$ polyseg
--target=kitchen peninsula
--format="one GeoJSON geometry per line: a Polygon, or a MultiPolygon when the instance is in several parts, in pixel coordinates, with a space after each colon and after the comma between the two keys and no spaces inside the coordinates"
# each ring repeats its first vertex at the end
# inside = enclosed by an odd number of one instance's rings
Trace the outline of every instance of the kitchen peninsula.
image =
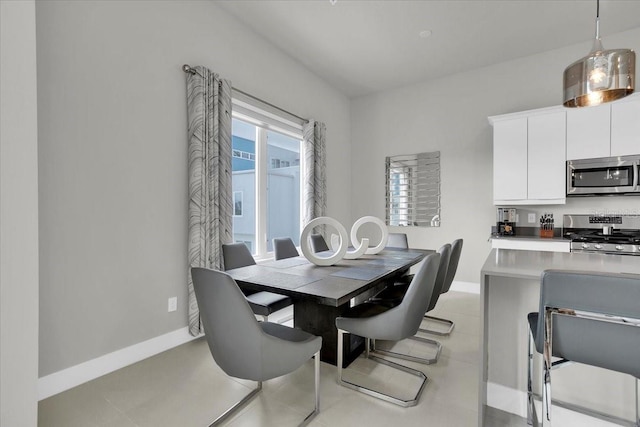
{"type": "MultiPolygon", "coordinates": [[[[640,275],[640,256],[630,256],[500,249],[492,249],[485,262],[481,272],[481,296],[480,301],[481,329],[479,411],[480,425],[485,405],[494,407],[526,417],[526,383],[528,328],[526,314],[538,310],[540,278],[542,272],[548,269],[618,273],[640,275]]],[[[635,380],[629,376],[589,366],[577,364],[554,372],[553,399],[588,407],[594,410],[630,420],[635,416],[635,380]]],[[[534,393],[539,393],[540,357],[535,355],[533,381],[534,393]]]]}

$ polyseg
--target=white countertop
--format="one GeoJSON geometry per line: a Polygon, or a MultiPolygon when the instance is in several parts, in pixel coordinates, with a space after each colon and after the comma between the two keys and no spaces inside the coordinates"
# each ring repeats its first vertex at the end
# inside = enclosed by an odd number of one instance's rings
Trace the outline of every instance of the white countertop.
{"type": "Polygon", "coordinates": [[[530,235],[522,236],[511,236],[491,235],[491,239],[504,240],[515,240],[534,241],[538,241],[561,242],[569,242],[571,241],[560,236],[551,238],[543,238],[539,236],[530,235]]]}
{"type": "Polygon", "coordinates": [[[543,271],[549,269],[618,273],[640,275],[640,256],[616,255],[585,253],[572,253],[501,249],[493,249],[488,256],[481,270],[482,276],[488,275],[510,277],[533,279],[539,278],[543,271]]]}

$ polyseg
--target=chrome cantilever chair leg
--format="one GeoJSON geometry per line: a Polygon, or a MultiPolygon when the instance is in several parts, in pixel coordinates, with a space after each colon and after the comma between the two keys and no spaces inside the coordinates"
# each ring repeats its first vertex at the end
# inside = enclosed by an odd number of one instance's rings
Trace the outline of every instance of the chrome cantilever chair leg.
{"type": "MultiPolygon", "coordinates": [[[[315,383],[314,387],[315,391],[315,403],[314,410],[306,416],[304,420],[299,425],[299,427],[305,426],[311,422],[320,411],[320,351],[314,354],[314,375],[315,383]]],[[[210,427],[218,426],[226,420],[239,409],[251,401],[254,397],[258,395],[262,389],[262,382],[259,381],[256,388],[254,389],[242,399],[224,412],[224,413],[214,420],[209,426],[210,427]]]]}
{"type": "Polygon", "coordinates": [[[436,355],[432,358],[423,358],[412,356],[402,353],[394,352],[387,350],[377,349],[375,346],[375,340],[372,340],[373,345],[372,350],[373,352],[391,357],[398,358],[415,362],[428,365],[433,364],[437,362],[440,356],[442,349],[442,344],[437,341],[426,338],[420,337],[415,335],[408,338],[410,339],[424,343],[434,345],[436,348],[436,355]]]}
{"type": "Polygon", "coordinates": [[[450,335],[453,330],[455,326],[454,322],[450,320],[432,316],[426,315],[423,318],[437,322],[442,323],[449,325],[449,329],[445,331],[438,331],[430,329],[422,328],[418,330],[422,332],[440,336],[446,336],[450,335]]]}
{"type": "Polygon", "coordinates": [[[315,382],[314,386],[315,394],[315,405],[314,409],[311,413],[307,415],[300,425],[300,427],[305,426],[314,419],[316,415],[320,412],[320,352],[318,351],[314,356],[314,374],[315,382]]]}
{"type": "Polygon", "coordinates": [[[262,383],[263,382],[259,381],[256,388],[254,389],[242,399],[227,410],[210,424],[209,427],[218,426],[233,414],[240,408],[250,402],[253,398],[259,394],[262,389],[262,383]]]}
{"type": "Polygon", "coordinates": [[[533,357],[533,337],[529,330],[529,328],[527,325],[528,345],[528,358],[527,381],[527,425],[533,425],[533,418],[534,406],[532,386],[533,357]]]}
{"type": "Polygon", "coordinates": [[[365,337],[365,357],[371,360],[391,367],[416,376],[423,379],[421,384],[414,398],[407,400],[392,396],[382,392],[348,381],[343,378],[343,342],[344,334],[349,332],[338,329],[338,359],[337,363],[338,371],[338,383],[346,387],[354,390],[395,404],[404,407],[408,407],[415,406],[418,402],[429,378],[421,371],[381,358],[371,355],[370,348],[371,339],[365,337]]]}

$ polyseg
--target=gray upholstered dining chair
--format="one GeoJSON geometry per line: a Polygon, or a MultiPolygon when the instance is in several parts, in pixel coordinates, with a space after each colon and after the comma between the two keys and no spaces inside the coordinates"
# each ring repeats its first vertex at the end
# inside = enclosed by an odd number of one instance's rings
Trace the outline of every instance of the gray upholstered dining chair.
{"type": "Polygon", "coordinates": [[[396,404],[405,407],[413,406],[417,404],[428,379],[426,375],[421,371],[372,355],[370,349],[370,343],[376,339],[398,341],[415,335],[433,294],[441,254],[435,253],[427,256],[411,283],[407,292],[407,296],[400,305],[390,308],[379,304],[363,303],[352,308],[342,317],[338,317],[335,322],[338,332],[338,383],[352,389],[396,404]],[[414,398],[406,399],[389,395],[369,387],[344,379],[343,374],[343,347],[345,332],[365,337],[365,357],[372,360],[414,375],[422,379],[421,384],[414,398]]]}
{"type": "Polygon", "coordinates": [[[257,381],[257,387],[241,400],[217,418],[210,426],[218,425],[247,403],[261,391],[263,382],[295,371],[311,358],[315,356],[315,408],[304,420],[301,425],[305,425],[318,414],[320,409],[319,392],[319,377],[321,338],[300,330],[269,322],[257,322],[248,303],[235,281],[228,274],[218,271],[201,268],[191,268],[195,293],[209,349],[218,366],[228,375],[236,378],[257,381]]]}
{"type": "MultiPolygon", "coordinates": [[[[452,250],[446,278],[441,294],[447,293],[449,291],[456,274],[461,254],[463,243],[463,239],[457,239],[452,242],[452,250]]],[[[443,331],[434,330],[426,328],[421,329],[422,332],[443,336],[450,335],[456,324],[451,320],[433,316],[425,315],[425,319],[427,319],[444,324],[449,326],[447,330],[443,331]]]]}
{"type": "Polygon", "coordinates": [[[273,241],[274,252],[274,256],[275,260],[290,258],[300,256],[291,238],[274,238],[273,241]]]}
{"type": "MultiPolygon", "coordinates": [[[[434,288],[434,294],[429,297],[429,304],[422,318],[426,318],[428,313],[435,308],[443,287],[445,285],[452,249],[450,244],[446,244],[437,250],[441,256],[437,272],[436,282],[434,288]]],[[[393,307],[399,305],[407,296],[409,284],[398,283],[386,288],[368,301],[369,303],[383,305],[389,307],[393,307]]],[[[376,350],[380,353],[410,360],[425,364],[432,364],[438,361],[442,348],[441,342],[415,335],[409,338],[428,344],[434,345],[436,349],[436,355],[432,358],[417,358],[400,353],[395,353],[384,350],[376,350]]],[[[430,330],[419,327],[418,332],[430,332],[430,330]]]]}
{"type": "Polygon", "coordinates": [[[329,248],[326,241],[322,235],[320,234],[312,234],[308,237],[310,238],[311,247],[314,253],[322,252],[327,250],[328,252],[329,248]]]}
{"type": "MultiPolygon", "coordinates": [[[[292,305],[292,300],[287,296],[265,291],[254,292],[248,291],[243,292],[254,314],[261,316],[265,322],[268,321],[268,316],[275,312],[292,305]]],[[[253,265],[257,264],[256,263],[247,246],[243,243],[222,244],[223,259],[224,267],[226,271],[237,268],[253,265]]],[[[286,316],[280,320],[280,323],[290,320],[293,316],[286,316]]]]}
{"type": "MultiPolygon", "coordinates": [[[[573,362],[590,365],[635,376],[636,402],[634,425],[640,426],[640,403],[638,393],[640,371],[640,276],[628,274],[613,274],[552,270],[547,270],[542,273],[539,310],[528,315],[529,330],[528,397],[527,419],[529,424],[533,423],[534,410],[532,385],[533,349],[543,355],[542,384],[542,426],[551,424],[551,370],[573,362]],[[553,361],[552,356],[561,360],[553,361]]],[[[572,409],[592,415],[591,410],[572,405],[572,409]]]]}
{"type": "MultiPolygon", "coordinates": [[[[407,233],[388,233],[388,239],[386,244],[385,249],[409,249],[407,233]]],[[[396,279],[396,284],[402,285],[407,284],[413,279],[413,274],[410,275],[408,271],[403,275],[396,279]]]]}
{"type": "Polygon", "coordinates": [[[408,243],[408,239],[406,233],[388,233],[388,238],[386,248],[394,248],[407,249],[409,248],[408,243]]]}

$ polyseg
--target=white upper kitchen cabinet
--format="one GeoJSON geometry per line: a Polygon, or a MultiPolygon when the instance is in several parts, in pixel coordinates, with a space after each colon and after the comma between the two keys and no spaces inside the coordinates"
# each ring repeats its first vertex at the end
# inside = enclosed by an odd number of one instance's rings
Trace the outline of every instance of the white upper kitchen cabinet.
{"type": "Polygon", "coordinates": [[[618,101],[611,104],[611,157],[616,156],[635,155],[640,154],[640,97],[636,96],[635,97],[618,101]]]}
{"type": "Polygon", "coordinates": [[[563,107],[552,107],[492,117],[488,118],[494,129],[494,205],[521,205],[562,204],[566,203],[565,175],[566,165],[565,148],[566,126],[566,113],[563,107]]]}
{"type": "Polygon", "coordinates": [[[494,131],[493,160],[493,188],[494,204],[500,204],[504,200],[506,204],[513,200],[527,200],[527,117],[500,120],[493,123],[494,131]]]}
{"type": "Polygon", "coordinates": [[[565,143],[566,127],[566,111],[558,111],[549,113],[528,116],[528,190],[527,199],[551,200],[556,199],[559,204],[565,203],[566,191],[565,179],[566,175],[565,143]]]}
{"type": "Polygon", "coordinates": [[[567,128],[566,137],[566,160],[584,159],[604,157],[610,157],[611,147],[610,148],[611,136],[611,104],[601,104],[603,105],[593,107],[573,108],[567,109],[566,114],[566,124],[567,128]]]}

